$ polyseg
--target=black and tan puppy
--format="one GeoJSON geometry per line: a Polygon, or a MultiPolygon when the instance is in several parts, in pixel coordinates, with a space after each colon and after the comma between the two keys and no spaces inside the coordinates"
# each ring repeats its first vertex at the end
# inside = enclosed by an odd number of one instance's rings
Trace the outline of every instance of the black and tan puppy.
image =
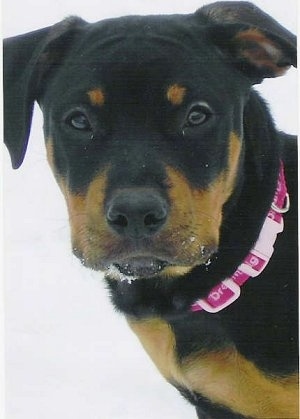
{"type": "Polygon", "coordinates": [[[6,40],[4,45],[5,139],[15,169],[21,165],[26,151],[34,102],[38,102],[44,114],[44,127],[48,160],[68,205],[72,236],[73,251],[88,268],[104,271],[114,305],[127,316],[130,325],[165,378],[196,406],[198,418],[298,418],[297,366],[298,362],[297,324],[297,168],[295,139],[276,131],[267,107],[252,87],[267,77],[282,76],[296,61],[295,37],[265,13],[247,2],[216,2],[188,15],[126,17],[89,24],[78,18],[70,18],[54,26],[6,40]]]}

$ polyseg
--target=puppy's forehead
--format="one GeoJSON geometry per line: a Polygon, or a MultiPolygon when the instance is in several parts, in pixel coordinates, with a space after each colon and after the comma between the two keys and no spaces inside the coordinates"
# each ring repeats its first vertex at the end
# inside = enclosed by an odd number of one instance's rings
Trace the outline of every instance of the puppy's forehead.
{"type": "Polygon", "coordinates": [[[111,79],[111,70],[118,69],[124,71],[128,70],[132,71],[135,64],[136,74],[140,70],[165,70],[164,74],[171,71],[173,74],[177,69],[192,65],[202,57],[204,61],[212,52],[213,45],[208,46],[205,37],[205,31],[187,20],[187,16],[160,16],[152,17],[147,16],[143,17],[127,17],[100,22],[88,25],[82,33],[70,55],[70,60],[65,61],[67,65],[77,63],[94,73],[107,71],[111,79]]]}
{"type": "MultiPolygon", "coordinates": [[[[116,68],[121,68],[123,71],[127,69],[132,70],[132,64],[150,70],[151,68],[154,70],[160,66],[170,71],[172,65],[173,71],[176,71],[175,63],[179,68],[184,61],[186,66],[192,65],[201,54],[205,56],[206,46],[200,47],[197,54],[193,50],[189,44],[186,45],[175,38],[167,38],[159,34],[141,34],[131,33],[129,28],[128,34],[123,36],[117,35],[111,38],[107,38],[99,32],[99,38],[93,42],[90,42],[88,37],[79,47],[79,51],[75,60],[88,63],[92,69],[104,70],[111,69],[112,64],[116,68]]],[[[137,66],[136,71],[141,70],[137,66]]]]}
{"type": "MultiPolygon", "coordinates": [[[[199,25],[199,22],[195,22],[191,15],[165,15],[157,16],[131,16],[101,21],[89,25],[81,38],[83,44],[93,45],[100,42],[101,45],[111,47],[115,40],[123,39],[129,41],[145,40],[148,39],[152,44],[155,39],[163,40],[166,42],[176,44],[181,43],[182,48],[186,42],[188,38],[191,45],[193,36],[194,40],[199,39],[198,33],[205,33],[205,26],[199,25]]],[[[139,44],[135,44],[135,48],[139,49],[139,44]]]]}

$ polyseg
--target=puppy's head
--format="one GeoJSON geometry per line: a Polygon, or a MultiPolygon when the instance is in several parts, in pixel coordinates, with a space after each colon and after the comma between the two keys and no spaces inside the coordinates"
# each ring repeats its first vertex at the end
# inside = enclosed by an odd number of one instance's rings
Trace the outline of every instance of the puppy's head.
{"type": "Polygon", "coordinates": [[[26,150],[34,99],[38,101],[44,113],[44,127],[48,160],[68,205],[74,252],[87,267],[104,271],[115,279],[179,276],[204,263],[217,251],[225,208],[236,198],[242,178],[241,169],[245,147],[243,136],[243,113],[250,87],[264,78],[281,75],[295,61],[292,36],[270,18],[246,3],[238,12],[230,1],[204,8],[193,15],[123,18],[89,24],[75,17],[52,27],[5,41],[5,137],[15,168],[21,164],[26,150]],[[228,20],[221,23],[218,17],[222,8],[228,20]],[[253,23],[255,19],[263,21],[263,29],[253,23]]]}

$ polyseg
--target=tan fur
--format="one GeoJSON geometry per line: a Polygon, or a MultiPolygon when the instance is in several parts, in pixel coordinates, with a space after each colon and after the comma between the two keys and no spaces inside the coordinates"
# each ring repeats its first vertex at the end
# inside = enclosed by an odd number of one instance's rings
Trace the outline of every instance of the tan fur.
{"type": "Polygon", "coordinates": [[[186,275],[187,273],[191,271],[192,267],[193,266],[167,266],[163,271],[163,276],[166,277],[177,277],[186,275]]]}
{"type": "Polygon", "coordinates": [[[88,95],[92,104],[97,106],[101,106],[104,105],[105,101],[105,96],[102,90],[98,88],[95,89],[88,92],[88,95]]]}
{"type": "Polygon", "coordinates": [[[57,171],[56,170],[53,145],[53,140],[50,136],[46,141],[46,154],[48,163],[53,173],[60,188],[64,195],[66,190],[65,180],[57,175],[57,171]]]}
{"type": "Polygon", "coordinates": [[[57,175],[54,160],[53,142],[50,137],[46,142],[47,158],[50,166],[56,178],[58,184],[65,198],[68,210],[71,233],[72,244],[74,249],[83,256],[85,260],[93,264],[95,262],[104,255],[103,243],[110,243],[111,235],[107,229],[104,214],[103,204],[106,184],[106,177],[107,169],[105,169],[93,179],[86,191],[81,193],[73,193],[69,190],[67,180],[57,175]]]}
{"type": "Polygon", "coordinates": [[[107,230],[107,226],[105,221],[103,205],[106,182],[106,171],[104,170],[92,181],[86,193],[82,194],[74,194],[67,190],[65,192],[65,196],[68,208],[71,228],[71,232],[73,247],[77,248],[84,257],[86,261],[93,263],[102,257],[103,252],[102,239],[104,242],[109,239],[109,234],[107,230]]]}
{"type": "Polygon", "coordinates": [[[273,42],[260,31],[254,28],[252,28],[247,30],[239,32],[234,38],[235,42],[241,44],[241,55],[247,58],[251,62],[257,66],[262,68],[265,67],[270,69],[274,74],[274,76],[281,76],[285,74],[288,69],[289,69],[290,65],[288,65],[283,67],[276,64],[280,61],[282,57],[282,53],[275,43],[273,42]],[[260,48],[255,49],[246,47],[250,43],[256,43],[260,48]]]}
{"type": "Polygon", "coordinates": [[[55,172],[54,155],[53,144],[53,140],[50,138],[48,138],[46,142],[46,150],[47,160],[53,172],[55,172]]]}
{"type": "MultiPolygon", "coordinates": [[[[186,260],[185,269],[190,268],[201,262],[201,248],[209,246],[217,247],[219,240],[219,231],[222,220],[222,214],[223,206],[230,196],[234,188],[241,149],[241,142],[235,133],[230,133],[229,146],[228,168],[223,172],[209,185],[207,189],[199,189],[193,188],[183,174],[177,170],[171,167],[167,167],[168,185],[169,183],[169,196],[171,204],[171,211],[165,228],[160,235],[163,241],[169,241],[176,249],[180,249],[178,256],[178,260],[186,260]]],[[[183,275],[187,272],[183,270],[183,275]]]]}
{"type": "Polygon", "coordinates": [[[173,105],[177,106],[181,104],[182,104],[183,101],[186,93],[186,88],[177,84],[173,84],[175,85],[170,86],[167,91],[167,98],[169,102],[173,105]]]}
{"type": "Polygon", "coordinates": [[[190,259],[192,264],[198,262],[198,258],[201,253],[201,247],[217,245],[219,238],[219,229],[222,218],[223,192],[223,174],[212,183],[207,190],[200,190],[192,188],[188,181],[182,173],[175,169],[167,167],[168,182],[170,186],[169,192],[169,196],[171,204],[171,211],[165,229],[161,234],[163,239],[171,241],[173,245],[181,251],[177,257],[190,259]]]}
{"type": "Polygon", "coordinates": [[[142,321],[128,320],[130,327],[139,338],[143,346],[161,373],[167,380],[185,388],[199,393],[213,402],[228,408],[237,413],[254,418],[261,419],[265,418],[280,419],[298,418],[298,383],[296,375],[288,378],[269,377],[256,368],[254,364],[246,359],[233,347],[221,351],[209,353],[196,353],[179,362],[176,355],[176,341],[175,336],[169,324],[157,318],[142,321]]]}
{"type": "Polygon", "coordinates": [[[229,155],[228,160],[227,181],[226,179],[227,186],[226,191],[227,195],[228,195],[226,199],[230,196],[234,188],[236,177],[236,175],[238,171],[239,160],[241,151],[241,141],[237,135],[233,132],[230,133],[229,144],[229,155]]]}

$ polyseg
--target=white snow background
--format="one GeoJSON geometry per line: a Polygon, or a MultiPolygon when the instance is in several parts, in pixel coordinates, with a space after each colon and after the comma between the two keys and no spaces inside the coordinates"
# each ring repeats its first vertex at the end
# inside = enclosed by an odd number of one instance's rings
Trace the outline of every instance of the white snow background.
{"type": "MultiPolygon", "coordinates": [[[[71,253],[69,234],[68,219],[63,198],[47,165],[43,141],[41,112],[36,108],[28,150],[23,166],[17,171],[11,170],[8,152],[4,151],[4,243],[5,311],[6,419],[191,419],[196,417],[194,409],[180,397],[174,389],[162,379],[121,316],[114,312],[99,274],[83,268],[71,253]]],[[[200,0],[132,0],[122,1],[114,0],[98,2],[93,0],[3,0],[3,36],[12,36],[53,24],[69,15],[78,15],[89,21],[126,14],[171,13],[181,13],[192,12],[205,3],[200,0]]],[[[267,80],[259,89],[269,102],[278,127],[290,133],[297,133],[297,85],[296,70],[291,70],[287,76],[274,80],[267,80]]],[[[255,4],[262,8],[295,33],[297,17],[297,0],[276,1],[256,0],[255,4]]]]}

